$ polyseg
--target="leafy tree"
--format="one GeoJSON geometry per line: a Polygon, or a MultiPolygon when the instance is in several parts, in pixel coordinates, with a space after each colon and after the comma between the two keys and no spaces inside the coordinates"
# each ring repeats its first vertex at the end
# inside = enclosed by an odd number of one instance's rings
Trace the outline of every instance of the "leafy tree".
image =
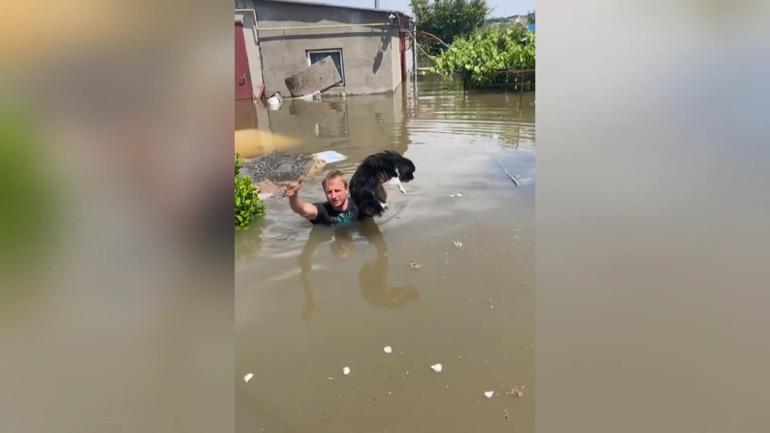
{"type": "MultiPolygon", "coordinates": [[[[436,36],[449,45],[458,37],[468,36],[483,25],[490,10],[485,0],[433,0],[411,0],[412,11],[416,15],[418,30],[424,31],[436,36]]],[[[436,53],[440,52],[444,47],[436,41],[428,40],[422,44],[429,52],[436,53]]]]}
{"type": "Polygon", "coordinates": [[[473,86],[485,86],[506,79],[506,75],[499,72],[528,69],[535,69],[535,34],[527,31],[523,27],[514,25],[507,26],[489,26],[480,29],[470,36],[457,38],[449,49],[434,58],[435,62],[435,69],[439,72],[447,75],[457,73],[461,74],[473,86]]]}

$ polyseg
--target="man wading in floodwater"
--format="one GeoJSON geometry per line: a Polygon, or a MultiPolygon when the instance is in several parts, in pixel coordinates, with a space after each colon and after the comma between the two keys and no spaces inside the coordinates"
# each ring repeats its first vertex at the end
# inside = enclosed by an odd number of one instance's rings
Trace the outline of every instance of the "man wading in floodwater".
{"type": "Polygon", "coordinates": [[[348,182],[341,171],[335,170],[325,176],[322,182],[322,186],[327,200],[326,202],[308,203],[304,202],[298,194],[302,184],[304,176],[300,177],[297,181],[291,182],[284,189],[283,196],[288,197],[291,208],[294,212],[307,219],[312,223],[333,226],[349,224],[359,220],[358,208],[349,197],[348,182]]]}

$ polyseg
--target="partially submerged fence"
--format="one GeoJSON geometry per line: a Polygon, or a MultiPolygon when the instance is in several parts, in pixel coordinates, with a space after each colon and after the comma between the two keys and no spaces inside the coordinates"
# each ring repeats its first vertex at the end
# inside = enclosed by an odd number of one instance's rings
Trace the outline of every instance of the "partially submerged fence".
{"type": "MultiPolygon", "coordinates": [[[[522,91],[528,91],[535,90],[535,78],[536,76],[535,69],[527,69],[525,70],[507,70],[495,71],[496,78],[492,83],[486,84],[480,87],[489,88],[504,88],[522,91]]],[[[473,87],[470,82],[470,78],[464,75],[462,78],[464,88],[469,88],[473,87]]]]}

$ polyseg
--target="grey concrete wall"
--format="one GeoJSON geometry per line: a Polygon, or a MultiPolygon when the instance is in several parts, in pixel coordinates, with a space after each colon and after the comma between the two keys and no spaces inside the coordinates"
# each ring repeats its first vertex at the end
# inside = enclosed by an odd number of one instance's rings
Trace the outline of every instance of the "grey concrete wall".
{"type": "Polygon", "coordinates": [[[396,34],[392,39],[392,55],[390,56],[391,66],[391,81],[397,86],[400,82],[400,50],[399,43],[400,45],[398,34],[396,34]]]}
{"type": "Polygon", "coordinates": [[[279,90],[284,95],[290,94],[284,82],[285,78],[307,67],[306,50],[329,49],[342,49],[345,85],[331,88],[324,94],[357,94],[390,92],[400,85],[400,63],[398,29],[395,25],[385,25],[381,27],[353,27],[306,29],[264,30],[269,28],[335,24],[387,23],[388,11],[369,11],[318,5],[298,4],[259,0],[235,0],[235,9],[255,9],[257,14],[262,71],[267,96],[279,90]]]}

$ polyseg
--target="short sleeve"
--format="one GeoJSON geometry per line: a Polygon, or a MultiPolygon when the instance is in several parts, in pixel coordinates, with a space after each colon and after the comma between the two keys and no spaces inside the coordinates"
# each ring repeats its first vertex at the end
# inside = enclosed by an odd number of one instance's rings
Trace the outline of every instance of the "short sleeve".
{"type": "Polygon", "coordinates": [[[317,210],[317,215],[315,219],[310,221],[311,223],[316,224],[326,224],[326,225],[330,224],[330,217],[323,203],[313,203],[317,210]]]}

